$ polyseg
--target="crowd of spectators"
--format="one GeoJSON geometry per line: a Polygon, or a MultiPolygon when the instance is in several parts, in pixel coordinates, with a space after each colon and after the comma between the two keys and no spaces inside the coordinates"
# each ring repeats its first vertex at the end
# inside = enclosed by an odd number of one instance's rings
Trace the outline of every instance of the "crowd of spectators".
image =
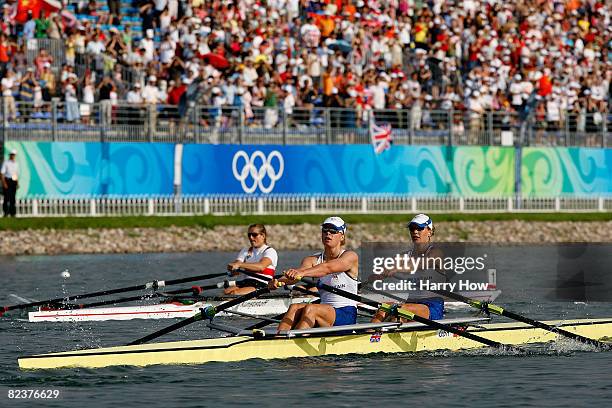
{"type": "MultiPolygon", "coordinates": [[[[387,0],[147,0],[95,2],[82,1],[49,16],[20,23],[15,20],[17,1],[4,3],[0,40],[0,63],[2,89],[8,114],[14,114],[14,99],[33,102],[36,107],[56,96],[66,102],[66,120],[77,120],[89,104],[100,102],[101,117],[110,122],[112,105],[122,102],[143,105],[167,104],[180,106],[193,97],[202,105],[242,108],[247,122],[255,120],[257,108],[280,107],[289,115],[299,108],[330,107],[355,109],[358,121],[370,110],[410,109],[413,121],[426,121],[424,112],[452,109],[465,112],[470,128],[478,128],[484,112],[504,112],[523,119],[530,115],[550,129],[561,127],[567,113],[574,113],[571,126],[578,131],[598,128],[609,109],[611,69],[611,2],[592,0],[387,0]],[[65,45],[65,59],[53,73],[51,56],[42,49],[31,66],[26,57],[28,40],[34,38],[60,39],[65,45]]],[[[274,125],[277,117],[265,117],[269,125],[274,125]]]]}

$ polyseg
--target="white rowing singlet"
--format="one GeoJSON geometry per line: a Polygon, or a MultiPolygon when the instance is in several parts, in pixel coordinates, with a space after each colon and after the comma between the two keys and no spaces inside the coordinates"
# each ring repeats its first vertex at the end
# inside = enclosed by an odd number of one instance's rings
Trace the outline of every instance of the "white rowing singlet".
{"type": "MultiPolygon", "coordinates": [[[[278,256],[275,249],[267,245],[264,245],[258,248],[246,248],[242,249],[236,259],[241,262],[250,263],[256,263],[261,261],[261,259],[265,257],[270,259],[273,262],[259,274],[261,274],[269,277],[273,277],[278,263],[278,256]]],[[[248,279],[256,279],[246,276],[241,280],[248,279]]],[[[262,282],[266,282],[268,281],[262,278],[262,282]]]]}
{"type": "MultiPolygon", "coordinates": [[[[320,283],[354,294],[358,294],[358,286],[359,282],[353,278],[346,272],[338,272],[340,273],[329,274],[318,279],[320,283]]],[[[321,304],[327,304],[335,308],[339,308],[347,306],[355,306],[357,302],[327,291],[323,289],[319,289],[321,301],[321,304]]],[[[324,262],[324,253],[319,253],[316,261],[315,266],[324,262]]],[[[343,250],[338,257],[342,255],[346,250],[343,250]]]]}

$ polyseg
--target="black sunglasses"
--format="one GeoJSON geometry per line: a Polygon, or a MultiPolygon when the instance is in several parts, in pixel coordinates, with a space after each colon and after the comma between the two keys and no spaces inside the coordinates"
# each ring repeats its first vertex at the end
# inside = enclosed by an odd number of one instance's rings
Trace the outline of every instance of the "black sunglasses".
{"type": "Polygon", "coordinates": [[[256,237],[262,234],[260,233],[254,232],[250,232],[246,234],[248,235],[246,236],[251,237],[256,237]]]}
{"type": "Polygon", "coordinates": [[[416,230],[419,231],[423,231],[426,227],[418,225],[419,224],[410,224],[409,226],[409,230],[412,231],[416,230]]]}
{"type": "Polygon", "coordinates": [[[329,228],[322,228],[321,233],[324,234],[329,233],[333,235],[341,233],[341,231],[335,229],[329,228]]]}

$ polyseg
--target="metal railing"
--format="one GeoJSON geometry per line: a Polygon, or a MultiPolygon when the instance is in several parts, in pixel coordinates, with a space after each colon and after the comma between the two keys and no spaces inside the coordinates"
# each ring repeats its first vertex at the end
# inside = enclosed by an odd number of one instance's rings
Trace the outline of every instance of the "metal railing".
{"type": "Polygon", "coordinates": [[[171,105],[152,105],[103,102],[92,104],[63,102],[58,100],[43,103],[13,102],[15,109],[11,109],[5,97],[0,111],[1,127],[5,141],[14,140],[161,142],[252,144],[370,144],[369,123],[373,116],[376,123],[391,124],[395,144],[565,146],[581,146],[604,147],[611,145],[612,138],[608,128],[608,114],[580,113],[566,112],[558,122],[539,122],[531,119],[521,120],[518,114],[505,112],[486,112],[481,115],[456,110],[428,110],[416,107],[409,110],[372,110],[321,108],[294,108],[289,112],[276,108],[245,108],[230,106],[195,106],[189,109],[171,105]]]}
{"type": "Polygon", "coordinates": [[[124,216],[128,215],[151,216],[256,214],[254,215],[279,214],[382,213],[412,213],[425,212],[429,213],[536,212],[599,212],[612,211],[612,196],[560,197],[486,196],[461,197],[445,195],[434,196],[346,195],[278,195],[260,196],[226,195],[188,196],[156,196],[122,197],[94,196],[62,198],[28,198],[16,200],[18,217],[90,216],[124,216]]]}

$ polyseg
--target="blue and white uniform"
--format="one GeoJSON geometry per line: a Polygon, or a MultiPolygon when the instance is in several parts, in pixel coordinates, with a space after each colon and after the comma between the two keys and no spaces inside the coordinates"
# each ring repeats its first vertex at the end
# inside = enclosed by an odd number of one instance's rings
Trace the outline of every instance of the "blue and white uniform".
{"type": "MultiPolygon", "coordinates": [[[[347,298],[327,291],[323,289],[319,289],[320,292],[321,304],[326,304],[332,306],[335,310],[336,317],[333,326],[347,325],[356,323],[357,313],[356,301],[347,298]]],[[[322,276],[318,281],[323,284],[357,295],[358,289],[359,281],[353,278],[346,271],[322,276]]],[[[325,262],[323,253],[313,255],[318,257],[315,265],[325,262]]],[[[337,256],[339,257],[346,251],[344,250],[337,256]]]]}
{"type": "MultiPolygon", "coordinates": [[[[443,319],[444,311],[444,301],[442,297],[437,296],[431,297],[431,292],[418,290],[410,291],[410,297],[407,302],[418,304],[422,304],[428,307],[430,313],[429,320],[438,320],[443,319]]],[[[445,282],[446,278],[444,274],[437,270],[433,269],[420,269],[404,280],[413,281],[415,286],[419,288],[420,281],[439,282],[445,282]]],[[[430,245],[422,255],[425,259],[434,245],[430,245]]],[[[409,257],[413,257],[413,251],[411,250],[407,252],[409,257]]]]}

